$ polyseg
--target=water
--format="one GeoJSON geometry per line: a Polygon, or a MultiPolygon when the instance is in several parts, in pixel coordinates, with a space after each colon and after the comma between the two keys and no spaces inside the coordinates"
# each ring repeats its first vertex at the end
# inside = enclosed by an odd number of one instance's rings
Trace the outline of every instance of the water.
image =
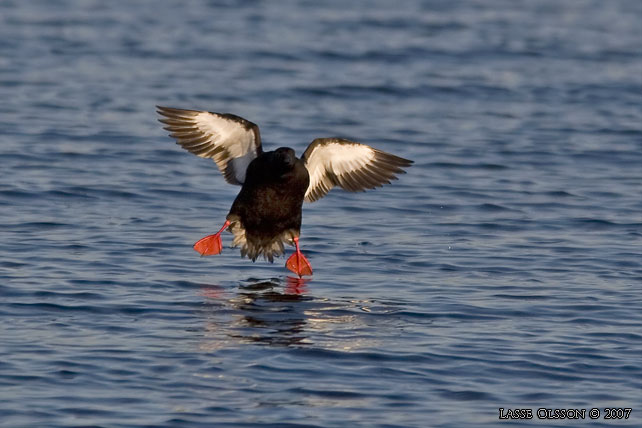
{"type": "Polygon", "coordinates": [[[0,426],[201,427],[350,427],[642,426],[642,7],[639,1],[354,2],[180,1],[4,1],[0,10],[0,426]],[[238,188],[226,185],[211,162],[194,157],[174,144],[156,122],[155,104],[233,112],[260,124],[265,147],[292,146],[300,154],[313,138],[337,135],[356,139],[416,161],[395,185],[357,195],[336,191],[305,209],[301,243],[316,272],[306,284],[292,283],[282,263],[250,262],[228,247],[217,257],[199,258],[190,245],[220,227],[238,188]],[[602,409],[598,420],[499,420],[499,408],[602,409]],[[604,420],[604,407],[633,407],[629,420],[604,420]]]}

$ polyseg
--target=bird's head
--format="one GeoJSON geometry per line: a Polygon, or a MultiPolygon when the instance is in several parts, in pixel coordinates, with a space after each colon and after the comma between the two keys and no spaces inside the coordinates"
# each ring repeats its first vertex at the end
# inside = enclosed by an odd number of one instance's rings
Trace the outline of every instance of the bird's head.
{"type": "Polygon", "coordinates": [[[296,161],[295,151],[293,149],[286,147],[282,147],[275,150],[276,157],[289,169],[293,167],[296,161]]]}

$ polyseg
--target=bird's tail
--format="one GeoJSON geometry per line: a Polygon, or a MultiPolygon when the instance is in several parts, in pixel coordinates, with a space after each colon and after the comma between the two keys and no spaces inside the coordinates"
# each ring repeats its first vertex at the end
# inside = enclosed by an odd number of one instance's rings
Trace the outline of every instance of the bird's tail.
{"type": "Polygon", "coordinates": [[[233,233],[234,237],[232,244],[233,247],[240,247],[240,252],[242,257],[247,257],[253,261],[262,255],[265,260],[273,262],[275,257],[283,255],[285,251],[284,244],[294,245],[293,242],[294,237],[298,237],[299,233],[293,229],[289,229],[272,236],[256,233],[251,233],[247,231],[237,216],[231,213],[227,218],[230,222],[229,230],[233,233]]]}

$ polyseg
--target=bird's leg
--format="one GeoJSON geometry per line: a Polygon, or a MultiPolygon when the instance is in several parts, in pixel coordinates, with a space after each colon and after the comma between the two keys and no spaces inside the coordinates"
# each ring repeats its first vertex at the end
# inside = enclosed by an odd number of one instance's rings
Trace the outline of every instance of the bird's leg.
{"type": "Polygon", "coordinates": [[[202,256],[211,255],[215,255],[220,253],[222,249],[222,241],[220,236],[223,231],[230,225],[230,221],[226,219],[226,221],[220,230],[215,234],[206,236],[195,243],[193,247],[195,251],[199,252],[202,256]]]}
{"type": "Polygon", "coordinates": [[[295,253],[291,255],[288,259],[286,263],[286,267],[290,270],[295,273],[300,277],[304,275],[312,275],[312,269],[310,264],[306,257],[302,254],[300,250],[298,240],[299,242],[299,237],[294,237],[293,239],[296,249],[295,253]]]}

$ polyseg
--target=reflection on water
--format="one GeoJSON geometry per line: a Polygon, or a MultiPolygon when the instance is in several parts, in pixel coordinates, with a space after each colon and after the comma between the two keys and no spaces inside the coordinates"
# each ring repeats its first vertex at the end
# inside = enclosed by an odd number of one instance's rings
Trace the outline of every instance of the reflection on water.
{"type": "Polygon", "coordinates": [[[200,293],[212,305],[208,306],[207,323],[205,327],[207,342],[203,348],[216,349],[228,346],[232,343],[245,342],[264,343],[269,345],[286,346],[301,344],[306,340],[305,328],[307,315],[304,307],[297,304],[313,299],[305,295],[305,280],[287,277],[284,287],[279,279],[259,280],[253,279],[241,284],[234,295],[229,296],[230,291],[216,285],[203,286],[200,293]]]}
{"type": "Polygon", "coordinates": [[[308,278],[299,278],[290,276],[286,276],[286,285],[285,292],[288,294],[293,294],[300,295],[306,292],[306,284],[311,280],[308,278]]]}
{"type": "Polygon", "coordinates": [[[266,343],[272,345],[292,345],[299,344],[305,340],[304,327],[306,323],[306,315],[303,308],[297,303],[310,298],[294,291],[302,289],[303,284],[293,284],[289,280],[283,292],[278,291],[280,284],[274,280],[255,282],[241,286],[239,294],[229,302],[241,313],[235,318],[235,333],[230,333],[230,337],[234,337],[242,341],[266,343]]]}
{"type": "Polygon", "coordinates": [[[360,330],[372,328],[367,316],[371,311],[366,301],[331,301],[327,299],[317,298],[307,294],[307,284],[310,280],[286,276],[285,280],[274,278],[266,280],[251,279],[239,285],[235,291],[216,285],[203,285],[199,294],[206,299],[206,311],[205,340],[201,346],[202,350],[213,350],[235,346],[241,343],[252,343],[273,346],[318,346],[328,349],[350,351],[376,345],[371,338],[366,341],[356,335],[360,330]]]}

